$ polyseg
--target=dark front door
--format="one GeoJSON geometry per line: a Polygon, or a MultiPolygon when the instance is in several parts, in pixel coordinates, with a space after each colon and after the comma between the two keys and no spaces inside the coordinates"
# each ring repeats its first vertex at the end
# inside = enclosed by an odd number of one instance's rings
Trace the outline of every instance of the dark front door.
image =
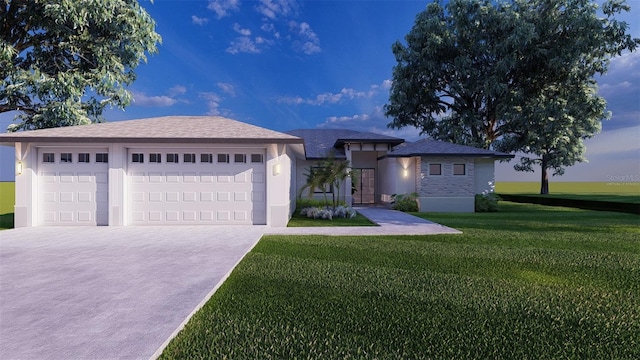
{"type": "Polygon", "coordinates": [[[353,196],[353,200],[354,204],[375,204],[375,168],[362,168],[360,169],[352,169],[353,196]]]}

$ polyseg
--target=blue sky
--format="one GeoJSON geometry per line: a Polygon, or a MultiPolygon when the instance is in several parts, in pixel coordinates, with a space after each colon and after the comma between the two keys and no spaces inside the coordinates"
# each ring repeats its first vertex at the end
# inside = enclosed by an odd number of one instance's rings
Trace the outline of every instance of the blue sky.
{"type": "MultiPolygon", "coordinates": [[[[411,140],[418,139],[418,131],[412,128],[388,130],[382,107],[386,103],[395,59],[391,51],[392,42],[403,39],[413,26],[415,15],[424,9],[429,1],[380,1],[210,0],[157,0],[153,3],[140,1],[157,23],[157,30],[164,39],[158,54],[150,56],[147,63],[137,69],[138,79],[130,88],[136,101],[125,110],[109,110],[105,115],[111,121],[169,115],[219,115],[281,131],[302,128],[342,127],[383,133],[411,140]]],[[[570,168],[561,180],[607,181],[607,176],[640,175],[640,54],[636,52],[613,60],[609,74],[599,80],[600,92],[608,101],[613,118],[603,125],[603,132],[589,141],[587,155],[591,162],[570,168]]],[[[538,180],[538,175],[517,173],[510,164],[500,164],[497,171],[497,181],[538,180]]],[[[0,151],[2,162],[0,181],[13,180],[12,149],[3,147],[0,151]]],[[[640,28],[636,19],[640,18],[640,1],[632,0],[632,13],[625,16],[634,36],[640,37],[640,28]]],[[[13,116],[9,114],[0,114],[0,127],[6,128],[13,116]]]]}

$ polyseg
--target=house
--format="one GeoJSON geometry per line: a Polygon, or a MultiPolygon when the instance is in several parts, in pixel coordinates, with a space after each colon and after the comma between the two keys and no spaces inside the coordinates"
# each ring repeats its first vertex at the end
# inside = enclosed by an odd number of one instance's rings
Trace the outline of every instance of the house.
{"type": "MultiPolygon", "coordinates": [[[[373,133],[348,130],[320,129],[289,130],[288,134],[303,138],[306,152],[304,159],[296,159],[296,187],[301,188],[305,185],[304,169],[314,165],[319,160],[325,158],[328,152],[332,152],[336,158],[348,160],[351,166],[351,178],[347,178],[347,184],[341,187],[344,192],[339,195],[349,203],[356,205],[360,204],[391,203],[393,194],[418,193],[419,211],[460,212],[473,212],[475,194],[491,191],[494,180],[494,164],[496,160],[513,158],[515,155],[427,139],[405,143],[403,139],[373,133]]],[[[315,198],[322,196],[321,190],[316,190],[315,198]]],[[[307,189],[303,195],[308,195],[307,189]]]]}
{"type": "Polygon", "coordinates": [[[338,158],[349,160],[352,168],[353,190],[350,177],[342,188],[347,201],[356,205],[390,202],[392,194],[419,192],[421,211],[473,211],[473,195],[486,189],[493,178],[493,161],[513,155],[428,140],[406,143],[400,138],[366,132],[322,129],[298,130],[283,133],[220,117],[169,116],[163,117],[0,134],[0,145],[15,146],[16,162],[15,227],[47,225],[132,225],[261,224],[274,227],[285,226],[294,210],[298,190],[306,183],[304,171],[331,152],[338,158]]]}

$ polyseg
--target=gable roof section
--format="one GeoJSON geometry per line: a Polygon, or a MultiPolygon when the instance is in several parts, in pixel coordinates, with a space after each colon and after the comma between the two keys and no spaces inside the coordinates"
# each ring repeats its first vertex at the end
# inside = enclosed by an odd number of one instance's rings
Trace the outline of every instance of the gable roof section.
{"type": "Polygon", "coordinates": [[[135,143],[279,143],[303,144],[303,140],[298,137],[218,116],[168,116],[162,117],[83,125],[0,134],[0,143],[7,144],[17,142],[56,142],[135,143]]]}
{"type": "Polygon", "coordinates": [[[415,142],[405,143],[399,145],[389,152],[388,157],[402,157],[425,156],[460,156],[479,157],[502,158],[513,158],[514,155],[496,151],[483,149],[474,147],[450,143],[429,139],[423,139],[415,142]]]}
{"type": "Polygon", "coordinates": [[[285,132],[288,134],[302,138],[304,141],[306,156],[307,159],[319,159],[326,158],[328,152],[333,150],[336,158],[345,158],[344,145],[350,143],[359,143],[390,144],[395,146],[404,142],[403,139],[380,134],[344,129],[298,129],[285,132]]]}

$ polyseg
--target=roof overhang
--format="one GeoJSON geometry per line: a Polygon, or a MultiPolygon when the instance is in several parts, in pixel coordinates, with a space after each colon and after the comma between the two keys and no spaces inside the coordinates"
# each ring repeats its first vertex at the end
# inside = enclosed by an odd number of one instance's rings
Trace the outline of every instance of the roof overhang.
{"type": "Polygon", "coordinates": [[[380,157],[380,159],[388,157],[391,158],[423,157],[472,157],[476,158],[499,159],[510,159],[515,157],[515,155],[509,154],[475,154],[453,153],[410,153],[406,154],[388,154],[380,157]]]}
{"type": "Polygon", "coordinates": [[[269,144],[304,144],[303,139],[262,138],[258,139],[254,138],[160,138],[138,137],[119,137],[115,138],[93,137],[50,137],[44,136],[40,137],[32,136],[21,136],[16,133],[16,136],[3,136],[0,140],[0,145],[12,146],[16,143],[22,142],[35,143],[99,143],[103,144],[112,143],[140,143],[149,144],[153,143],[162,144],[170,143],[177,144],[254,144],[258,143],[269,144]]]}

